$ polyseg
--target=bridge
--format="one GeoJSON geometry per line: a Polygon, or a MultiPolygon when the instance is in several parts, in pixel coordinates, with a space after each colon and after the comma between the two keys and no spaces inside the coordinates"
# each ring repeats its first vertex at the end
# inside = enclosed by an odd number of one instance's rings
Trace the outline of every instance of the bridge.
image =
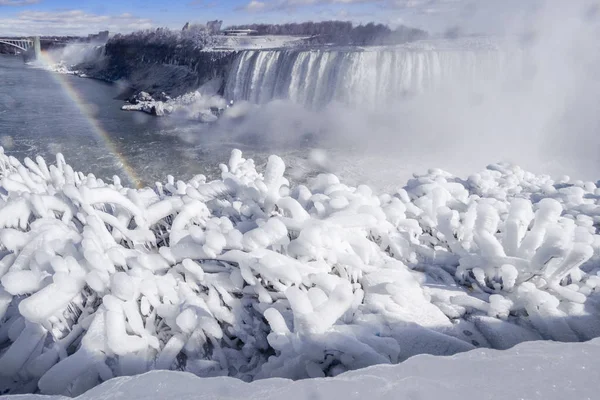
{"type": "Polygon", "coordinates": [[[33,56],[37,59],[41,52],[41,46],[39,37],[27,38],[16,38],[0,38],[0,44],[3,44],[14,47],[24,52],[29,56],[33,56]]]}

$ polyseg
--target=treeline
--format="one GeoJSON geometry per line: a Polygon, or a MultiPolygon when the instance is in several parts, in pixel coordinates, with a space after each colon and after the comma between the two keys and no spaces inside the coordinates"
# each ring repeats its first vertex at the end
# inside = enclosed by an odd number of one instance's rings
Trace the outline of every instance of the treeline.
{"type": "Polygon", "coordinates": [[[107,42],[107,47],[114,46],[120,47],[136,45],[143,46],[148,49],[153,47],[157,53],[162,54],[167,50],[175,48],[190,50],[196,50],[213,45],[217,42],[218,37],[208,30],[205,25],[186,25],[185,29],[179,31],[163,28],[150,29],[138,31],[128,34],[117,34],[107,42]]]}
{"type": "Polygon", "coordinates": [[[307,35],[311,36],[316,35],[327,35],[337,33],[346,34],[352,31],[353,27],[352,23],[348,21],[325,21],[321,22],[308,22],[298,23],[276,24],[258,24],[236,25],[228,27],[227,29],[241,30],[245,30],[249,29],[255,31],[255,34],[260,35],[307,35]]]}
{"type": "MultiPolygon", "coordinates": [[[[365,45],[381,45],[402,43],[428,38],[428,33],[419,29],[402,26],[392,29],[385,25],[372,23],[355,26],[350,22],[344,21],[325,21],[321,22],[312,22],[281,24],[256,24],[231,26],[226,29],[252,29],[256,35],[283,35],[306,36],[310,38],[306,40],[306,44],[365,45]]],[[[112,46],[127,47],[143,46],[148,51],[157,55],[169,53],[167,50],[175,48],[186,52],[222,44],[226,38],[218,34],[218,29],[210,25],[192,24],[186,24],[182,30],[173,30],[166,28],[161,28],[139,31],[128,34],[119,34],[110,39],[107,44],[107,49],[112,46]]]]}
{"type": "Polygon", "coordinates": [[[229,29],[252,29],[256,35],[280,35],[309,36],[311,43],[350,45],[380,45],[404,43],[428,38],[428,33],[420,29],[403,26],[392,29],[386,25],[382,24],[369,23],[355,26],[349,21],[325,21],[321,22],[290,23],[286,24],[259,24],[237,25],[226,28],[229,29]]]}
{"type": "Polygon", "coordinates": [[[104,64],[99,72],[94,75],[100,75],[108,80],[116,81],[120,79],[144,81],[148,79],[153,82],[153,86],[141,84],[136,90],[144,90],[152,93],[164,91],[174,96],[183,94],[183,88],[198,87],[206,81],[227,71],[226,67],[230,62],[234,53],[222,52],[207,52],[202,50],[206,47],[213,46],[222,36],[212,34],[204,25],[187,25],[184,30],[178,31],[165,28],[138,31],[128,34],[120,34],[110,38],[104,46],[104,64]]]}

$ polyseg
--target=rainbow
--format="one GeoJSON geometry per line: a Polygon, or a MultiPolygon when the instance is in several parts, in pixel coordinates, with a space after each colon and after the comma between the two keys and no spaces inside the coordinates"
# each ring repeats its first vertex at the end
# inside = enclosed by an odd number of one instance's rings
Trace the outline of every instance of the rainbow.
{"type": "MultiPolygon", "coordinates": [[[[86,119],[93,133],[103,142],[105,146],[119,161],[123,171],[130,182],[137,188],[142,188],[142,181],[137,175],[135,171],[129,163],[127,159],[119,150],[117,146],[112,140],[110,135],[101,125],[95,117],[92,109],[87,105],[85,101],[72,85],[66,75],[58,73],[52,73],[51,75],[56,82],[60,85],[64,92],[71,100],[81,113],[86,119]]],[[[48,66],[56,64],[46,52],[41,52],[39,61],[48,66]]]]}

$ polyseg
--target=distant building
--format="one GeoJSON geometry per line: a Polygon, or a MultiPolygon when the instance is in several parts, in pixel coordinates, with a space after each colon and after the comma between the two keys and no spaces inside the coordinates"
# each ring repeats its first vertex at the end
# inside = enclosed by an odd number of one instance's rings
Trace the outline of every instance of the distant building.
{"type": "Polygon", "coordinates": [[[223,34],[227,36],[245,36],[256,35],[258,32],[256,30],[248,29],[230,29],[222,31],[222,35],[223,34]]]}

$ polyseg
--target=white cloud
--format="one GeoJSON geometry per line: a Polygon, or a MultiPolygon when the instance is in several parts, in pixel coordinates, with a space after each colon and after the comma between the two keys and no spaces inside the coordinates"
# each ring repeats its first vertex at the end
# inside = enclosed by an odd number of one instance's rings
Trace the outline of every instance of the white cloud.
{"type": "MultiPolygon", "coordinates": [[[[390,10],[403,11],[415,14],[449,13],[462,11],[466,9],[479,8],[483,8],[510,3],[510,7],[515,6],[515,0],[252,0],[242,8],[248,11],[278,11],[306,7],[324,6],[329,5],[349,6],[371,4],[375,6],[380,10],[390,10]]],[[[516,0],[521,2],[522,7],[526,9],[526,5],[523,1],[535,2],[539,0],[516,0]]]]}
{"type": "Polygon", "coordinates": [[[276,11],[299,8],[300,7],[315,6],[336,4],[339,5],[346,5],[370,3],[382,3],[386,0],[280,0],[264,1],[252,0],[241,9],[252,12],[259,11],[276,11]]]}
{"type": "Polygon", "coordinates": [[[247,11],[258,11],[262,10],[267,6],[265,2],[254,0],[253,0],[244,7],[247,11]]]}
{"type": "Polygon", "coordinates": [[[299,12],[303,11],[303,19],[323,19],[320,11],[327,10],[327,15],[359,22],[372,21],[385,23],[394,26],[400,23],[424,29],[434,33],[456,28],[465,33],[480,33],[499,34],[514,31],[515,25],[523,26],[542,8],[558,5],[573,9],[589,3],[597,3],[597,0],[406,0],[252,0],[242,9],[254,12],[269,12],[283,20],[287,17],[297,19],[299,12]],[[348,17],[338,14],[343,9],[348,17]],[[358,14],[362,14],[354,18],[349,17],[358,14]]]}
{"type": "Polygon", "coordinates": [[[334,6],[354,7],[354,6],[370,4],[376,7],[377,10],[383,13],[392,11],[397,12],[403,11],[416,14],[444,13],[456,10],[472,2],[479,1],[492,1],[490,0],[252,0],[240,9],[250,12],[267,12],[288,11],[300,8],[310,9],[315,7],[334,6]]]}
{"type": "Polygon", "coordinates": [[[3,6],[23,6],[27,5],[36,4],[40,2],[40,0],[0,0],[0,7],[3,6]]]}
{"type": "Polygon", "coordinates": [[[130,14],[110,15],[101,15],[88,13],[80,10],[69,10],[56,12],[34,11],[24,11],[17,14],[13,17],[5,18],[0,17],[0,35],[9,35],[13,36],[26,35],[85,35],[89,33],[95,33],[102,30],[108,30],[112,32],[129,32],[142,29],[152,28],[152,23],[149,19],[139,18],[130,14]]]}

